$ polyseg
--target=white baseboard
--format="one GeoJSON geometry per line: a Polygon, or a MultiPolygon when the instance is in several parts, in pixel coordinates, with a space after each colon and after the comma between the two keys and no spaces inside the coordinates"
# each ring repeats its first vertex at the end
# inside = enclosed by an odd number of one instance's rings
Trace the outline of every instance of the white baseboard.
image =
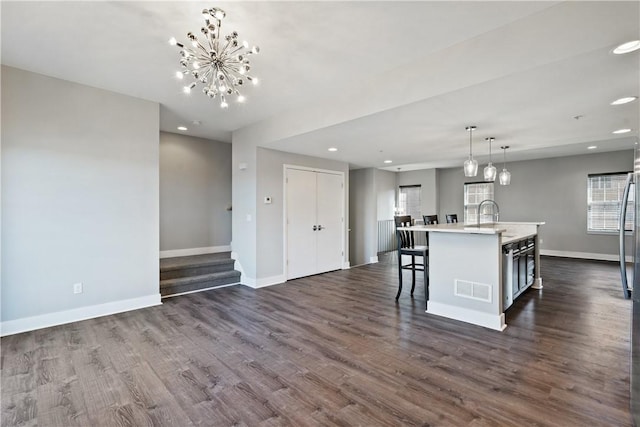
{"type": "Polygon", "coordinates": [[[256,289],[283,283],[287,280],[285,275],[280,275],[263,278],[259,278],[259,279],[248,277],[245,273],[242,267],[241,263],[238,259],[238,254],[235,252],[231,252],[231,258],[236,261],[235,265],[235,269],[241,273],[241,277],[240,284],[256,289]]]}
{"type": "Polygon", "coordinates": [[[225,246],[218,246],[210,247],[192,248],[160,251],[160,259],[166,258],[198,255],[231,251],[231,245],[225,246]]]}
{"type": "Polygon", "coordinates": [[[75,322],[118,313],[154,306],[161,305],[161,298],[159,293],[146,296],[106,303],[57,312],[7,321],[0,323],[0,336],[4,336],[75,322]]]}
{"type": "Polygon", "coordinates": [[[269,277],[256,279],[252,278],[245,278],[241,283],[247,286],[256,289],[283,283],[286,282],[286,277],[283,275],[273,276],[269,277]]]}
{"type": "MultiPolygon", "coordinates": [[[[619,261],[620,259],[619,254],[586,253],[588,252],[561,251],[544,249],[540,249],[540,255],[584,259],[600,260],[611,261],[619,261]]],[[[629,256],[626,256],[626,262],[633,262],[633,257],[629,256]]]]}
{"type": "Polygon", "coordinates": [[[235,283],[227,284],[216,286],[200,289],[189,291],[162,296],[163,299],[184,295],[201,292],[211,290],[223,288],[227,287],[232,286],[240,285],[240,281],[235,283]]]}
{"type": "Polygon", "coordinates": [[[350,263],[351,262],[344,262],[343,265],[342,269],[349,269],[351,268],[350,263]]]}
{"type": "Polygon", "coordinates": [[[379,256],[372,256],[374,257],[370,257],[369,261],[370,265],[372,263],[377,263],[379,262],[378,257],[379,256]]]}
{"type": "MultiPolygon", "coordinates": [[[[237,252],[232,251],[230,255],[231,258],[235,260],[234,268],[235,270],[240,272],[241,274],[240,280],[240,284],[246,284],[247,282],[251,282],[255,280],[253,279],[248,278],[243,268],[238,256],[237,252]]],[[[254,286],[249,286],[252,287],[254,286]]]]}
{"type": "Polygon", "coordinates": [[[498,331],[503,331],[506,327],[504,312],[499,315],[481,312],[441,303],[430,301],[427,302],[427,313],[465,322],[481,326],[498,331]]]}

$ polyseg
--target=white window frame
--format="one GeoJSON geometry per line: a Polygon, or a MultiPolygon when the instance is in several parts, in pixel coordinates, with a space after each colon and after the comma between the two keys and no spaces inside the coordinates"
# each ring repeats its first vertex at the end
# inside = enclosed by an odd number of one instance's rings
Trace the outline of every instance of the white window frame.
{"type": "MultiPolygon", "coordinates": [[[[629,172],[616,172],[612,173],[589,174],[587,178],[587,234],[615,234],[619,233],[619,217],[624,189],[627,177],[629,172]]],[[[634,226],[635,206],[635,192],[633,186],[629,192],[629,202],[627,206],[627,214],[625,222],[625,232],[631,232],[634,226]]]]}
{"type": "Polygon", "coordinates": [[[477,224],[477,213],[479,204],[484,200],[490,199],[493,200],[494,196],[494,182],[470,182],[464,184],[464,224],[477,224]]]}

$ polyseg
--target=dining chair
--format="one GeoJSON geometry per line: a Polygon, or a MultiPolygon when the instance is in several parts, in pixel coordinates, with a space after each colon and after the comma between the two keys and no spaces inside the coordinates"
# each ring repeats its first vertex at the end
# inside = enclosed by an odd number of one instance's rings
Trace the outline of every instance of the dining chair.
{"type": "Polygon", "coordinates": [[[395,299],[398,300],[401,294],[403,278],[403,270],[412,270],[412,282],[411,295],[412,297],[415,289],[415,271],[424,271],[425,296],[428,301],[428,246],[415,245],[414,232],[410,230],[399,230],[398,227],[409,227],[412,225],[411,216],[395,216],[394,219],[396,227],[396,232],[398,251],[398,259],[399,285],[397,294],[395,299]],[[407,255],[411,256],[411,263],[402,265],[402,255],[407,255]],[[422,257],[422,264],[416,262],[416,257],[422,257]]]}
{"type": "Polygon", "coordinates": [[[447,214],[446,217],[446,222],[449,223],[458,223],[458,221],[457,214],[447,214]]]}

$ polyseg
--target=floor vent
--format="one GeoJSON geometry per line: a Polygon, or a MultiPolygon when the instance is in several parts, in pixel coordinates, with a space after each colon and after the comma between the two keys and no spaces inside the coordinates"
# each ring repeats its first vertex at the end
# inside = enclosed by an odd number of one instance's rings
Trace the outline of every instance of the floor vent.
{"type": "Polygon", "coordinates": [[[490,303],[492,300],[492,286],[487,284],[480,283],[456,279],[455,281],[454,292],[455,296],[477,300],[490,303]]]}

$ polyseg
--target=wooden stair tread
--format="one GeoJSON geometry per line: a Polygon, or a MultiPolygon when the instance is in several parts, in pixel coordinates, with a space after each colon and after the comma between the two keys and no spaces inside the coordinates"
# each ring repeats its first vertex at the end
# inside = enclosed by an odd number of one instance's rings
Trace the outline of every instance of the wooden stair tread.
{"type": "Polygon", "coordinates": [[[201,275],[185,277],[173,279],[160,280],[160,288],[180,285],[214,280],[235,277],[240,277],[240,272],[233,270],[218,272],[201,275]]]}
{"type": "Polygon", "coordinates": [[[160,271],[162,272],[190,268],[194,268],[235,262],[235,260],[230,257],[230,252],[220,253],[199,255],[180,257],[168,258],[160,259],[160,271]]]}

